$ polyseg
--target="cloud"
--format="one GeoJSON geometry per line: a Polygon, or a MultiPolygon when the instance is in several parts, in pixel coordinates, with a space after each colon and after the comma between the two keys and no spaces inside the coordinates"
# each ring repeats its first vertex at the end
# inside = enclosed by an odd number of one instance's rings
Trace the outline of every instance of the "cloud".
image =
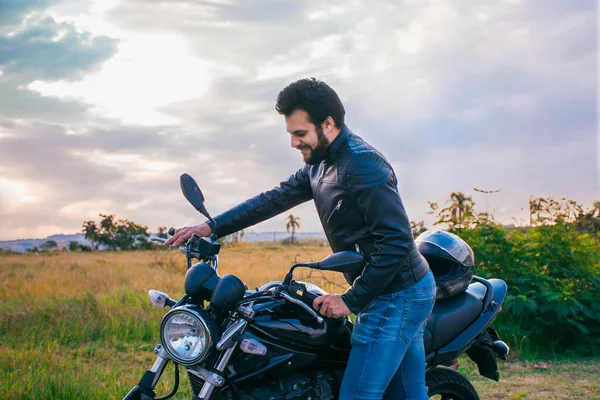
{"type": "Polygon", "coordinates": [[[95,188],[92,183],[94,178],[105,178],[105,172],[93,170],[77,161],[70,152],[69,147],[74,141],[67,134],[73,125],[79,129],[85,126],[87,105],[72,99],[66,101],[44,98],[26,87],[35,79],[78,79],[95,69],[115,52],[117,42],[108,38],[77,31],[73,24],[57,22],[43,13],[51,2],[20,1],[0,3],[2,28],[0,32],[0,145],[0,222],[0,237],[13,237],[38,233],[44,233],[43,229],[55,229],[70,223],[58,217],[55,211],[65,199],[65,194],[75,186],[78,190],[94,193],[95,188]]]}
{"type": "Polygon", "coordinates": [[[1,233],[5,235],[35,230],[42,220],[46,226],[64,226],[71,231],[79,229],[84,219],[90,218],[95,205],[95,216],[102,212],[112,213],[150,225],[153,230],[158,226],[176,222],[188,223],[200,221],[180,193],[178,177],[181,173],[188,172],[195,176],[209,199],[208,208],[215,214],[236,203],[255,190],[267,190],[282,178],[275,173],[268,174],[259,160],[241,158],[238,150],[217,149],[195,153],[193,149],[205,150],[206,144],[201,137],[186,137],[174,138],[167,129],[141,128],[89,129],[68,132],[61,125],[7,121],[3,121],[1,131],[7,135],[0,139],[0,177],[10,177],[12,186],[0,183],[7,191],[14,187],[27,188],[12,192],[11,208],[0,209],[1,233]],[[262,180],[269,174],[271,179],[262,180]]]}
{"type": "Polygon", "coordinates": [[[105,63],[97,73],[88,74],[85,78],[77,81],[69,80],[52,81],[42,80],[33,82],[29,87],[47,96],[54,96],[65,99],[76,98],[94,106],[92,111],[105,117],[117,119],[127,124],[150,125],[174,124],[176,120],[157,111],[160,106],[201,96],[206,89],[207,64],[199,60],[186,57],[186,42],[176,35],[161,35],[148,33],[147,34],[125,39],[120,44],[118,54],[105,63]]]}
{"type": "Polygon", "coordinates": [[[24,28],[11,35],[0,36],[0,62],[4,73],[8,76],[15,72],[23,78],[30,77],[45,79],[58,79],[62,78],[77,79],[114,54],[116,49],[114,40],[106,37],[93,37],[88,33],[77,32],[72,24],[64,23],[58,23],[51,17],[42,16],[29,18],[24,28]]]}
{"type": "Polygon", "coordinates": [[[55,2],[52,0],[21,0],[17,1],[7,0],[2,0],[0,3],[0,27],[4,28],[20,24],[28,12],[38,10],[50,5],[55,2]]]}
{"type": "MultiPolygon", "coordinates": [[[[350,2],[328,2],[329,10],[319,3],[304,2],[297,5],[273,7],[272,2],[199,2],[179,1],[166,8],[163,2],[124,1],[109,14],[116,24],[138,31],[161,30],[183,34],[188,38],[197,56],[229,68],[232,73],[223,80],[211,77],[210,103],[195,99],[191,104],[212,106],[212,110],[202,109],[208,114],[225,105],[215,104],[214,97],[222,98],[231,108],[251,104],[266,105],[285,84],[297,77],[315,75],[327,80],[343,95],[357,119],[371,119],[392,115],[423,124],[432,119],[481,126],[484,119],[490,119],[511,131],[522,118],[535,120],[540,115],[561,113],[568,118],[580,110],[587,118],[571,118],[573,122],[580,121],[590,127],[590,109],[595,103],[595,36],[596,32],[595,11],[583,2],[558,2],[551,7],[537,2],[476,2],[460,3],[451,1],[382,3],[350,2]],[[258,92],[246,91],[246,87],[261,88],[258,92]],[[321,17],[310,19],[315,12],[321,17]]],[[[182,118],[186,108],[178,104],[170,108],[182,118]]],[[[187,107],[194,121],[199,115],[198,108],[187,107]]]]}
{"type": "Polygon", "coordinates": [[[96,69],[116,52],[116,41],[104,36],[93,36],[86,32],[79,32],[72,23],[57,23],[53,18],[44,14],[43,9],[51,4],[47,1],[26,1],[22,2],[3,2],[0,6],[4,26],[0,33],[0,69],[3,73],[0,77],[0,113],[6,117],[38,119],[60,123],[83,123],[88,106],[75,99],[60,100],[43,98],[38,94],[28,89],[28,85],[36,79],[63,79],[76,80],[96,69]]]}
{"type": "MultiPolygon", "coordinates": [[[[451,191],[498,187],[503,191],[489,198],[490,208],[507,209],[495,215],[507,222],[525,206],[530,194],[564,196],[589,204],[598,193],[596,130],[597,44],[596,10],[586,1],[426,1],[376,2],[350,1],[319,2],[122,0],[94,16],[94,29],[107,26],[119,41],[80,33],[83,19],[54,15],[52,20],[35,12],[23,23],[23,18],[42,6],[32,5],[13,19],[19,28],[8,42],[12,60],[1,62],[0,100],[0,175],[34,190],[36,209],[22,207],[0,212],[0,229],[35,229],[36,223],[76,230],[95,208],[150,225],[180,225],[202,221],[179,193],[178,177],[183,171],[192,174],[201,185],[213,215],[281,181],[301,166],[300,156],[291,148],[282,118],[273,110],[277,93],[292,80],[313,75],[331,83],[345,103],[348,126],[385,153],[399,176],[401,193],[412,219],[423,220],[428,201],[443,202],[451,191]],[[42,53],[71,52],[77,63],[54,62],[44,65],[42,53]],[[57,44],[45,40],[60,36],[57,44]],[[16,39],[28,44],[18,47],[16,39]]],[[[320,227],[312,204],[294,210],[304,221],[303,229],[320,227]]],[[[256,228],[262,230],[283,230],[283,221],[277,218],[256,228]]],[[[474,193],[473,199],[483,206],[484,198],[474,193]]]]}

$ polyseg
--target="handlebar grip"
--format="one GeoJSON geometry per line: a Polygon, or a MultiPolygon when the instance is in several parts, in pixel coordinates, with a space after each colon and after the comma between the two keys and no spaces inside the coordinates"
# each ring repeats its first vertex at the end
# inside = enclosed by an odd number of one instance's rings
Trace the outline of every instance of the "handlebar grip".
{"type": "Polygon", "coordinates": [[[306,303],[312,307],[313,305],[314,300],[319,296],[312,293],[306,290],[302,296],[302,300],[306,303]]]}
{"type": "Polygon", "coordinates": [[[171,237],[172,236],[175,234],[175,228],[171,227],[172,228],[169,228],[168,233],[171,237]]]}
{"type": "Polygon", "coordinates": [[[296,298],[300,299],[306,304],[312,307],[314,300],[319,296],[312,293],[307,290],[304,284],[298,283],[293,281],[289,286],[289,291],[290,295],[296,298]]]}

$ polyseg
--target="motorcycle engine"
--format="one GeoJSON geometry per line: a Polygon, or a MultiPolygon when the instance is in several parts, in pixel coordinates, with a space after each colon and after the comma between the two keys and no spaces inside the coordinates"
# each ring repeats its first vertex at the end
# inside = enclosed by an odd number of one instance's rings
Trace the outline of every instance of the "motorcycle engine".
{"type": "Polygon", "coordinates": [[[242,395],[242,400],[255,400],[260,399],[271,400],[329,400],[334,399],[333,390],[333,378],[324,372],[318,371],[309,376],[299,373],[287,375],[272,381],[267,384],[246,390],[242,395]]]}

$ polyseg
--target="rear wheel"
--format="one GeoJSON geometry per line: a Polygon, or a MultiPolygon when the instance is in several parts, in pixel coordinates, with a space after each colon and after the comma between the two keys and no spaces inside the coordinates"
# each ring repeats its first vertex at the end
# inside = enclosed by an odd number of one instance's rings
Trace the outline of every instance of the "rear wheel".
{"type": "Polygon", "coordinates": [[[480,400],[478,395],[475,389],[469,381],[462,375],[456,371],[446,367],[438,366],[426,374],[426,383],[430,399],[449,400],[480,400]]]}

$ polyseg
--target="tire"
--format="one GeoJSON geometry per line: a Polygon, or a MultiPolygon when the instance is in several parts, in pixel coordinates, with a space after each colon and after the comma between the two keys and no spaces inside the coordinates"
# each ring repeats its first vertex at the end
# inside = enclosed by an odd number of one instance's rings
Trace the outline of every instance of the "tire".
{"type": "Polygon", "coordinates": [[[434,399],[447,400],[480,400],[480,399],[473,385],[462,375],[456,371],[446,367],[438,366],[427,373],[426,378],[426,383],[429,397],[434,399]]]}

